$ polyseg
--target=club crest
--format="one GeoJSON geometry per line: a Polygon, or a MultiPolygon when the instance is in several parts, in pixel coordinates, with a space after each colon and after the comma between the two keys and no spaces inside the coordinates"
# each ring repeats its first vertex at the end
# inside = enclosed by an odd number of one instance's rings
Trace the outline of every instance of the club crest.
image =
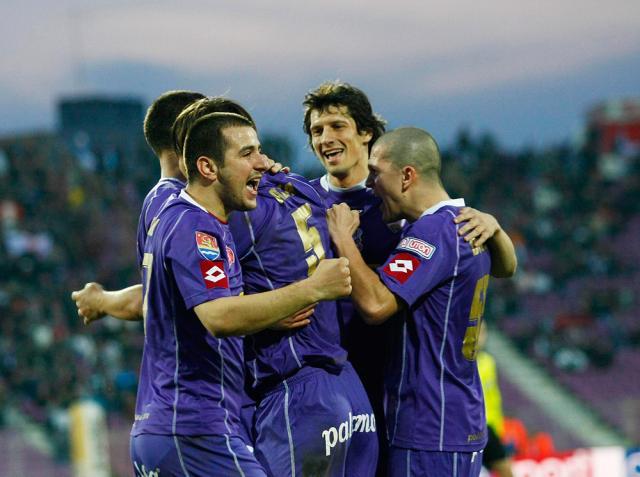
{"type": "Polygon", "coordinates": [[[207,234],[197,231],[196,232],[196,242],[199,253],[207,260],[212,261],[216,259],[220,256],[220,250],[216,238],[207,234]]]}

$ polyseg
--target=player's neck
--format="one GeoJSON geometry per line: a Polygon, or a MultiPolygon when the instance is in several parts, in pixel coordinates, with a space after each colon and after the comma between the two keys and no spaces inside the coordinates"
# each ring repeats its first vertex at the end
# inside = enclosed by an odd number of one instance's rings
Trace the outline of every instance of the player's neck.
{"type": "Polygon", "coordinates": [[[426,210],[443,201],[450,200],[450,197],[444,189],[440,188],[433,189],[429,188],[422,188],[408,191],[405,197],[404,215],[409,222],[415,222],[426,210]]]}
{"type": "Polygon", "coordinates": [[[205,186],[195,183],[189,183],[185,189],[186,192],[202,207],[221,221],[227,222],[231,211],[227,211],[222,201],[216,192],[209,186],[205,186]]]}
{"type": "Polygon", "coordinates": [[[364,163],[364,168],[360,166],[356,166],[349,170],[347,174],[338,176],[327,173],[327,178],[330,184],[335,187],[346,189],[356,186],[366,180],[368,176],[367,162],[364,163]]]}
{"type": "Polygon", "coordinates": [[[174,178],[185,182],[185,178],[180,170],[179,165],[179,160],[176,154],[172,151],[164,151],[160,153],[159,158],[161,178],[174,178]]]}

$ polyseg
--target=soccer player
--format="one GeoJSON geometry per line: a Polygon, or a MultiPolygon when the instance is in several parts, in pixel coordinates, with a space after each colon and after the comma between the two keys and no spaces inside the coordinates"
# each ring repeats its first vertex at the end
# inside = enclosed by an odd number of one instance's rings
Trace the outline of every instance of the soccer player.
{"type": "MultiPolygon", "coordinates": [[[[255,456],[271,475],[372,475],[375,469],[377,453],[376,423],[365,391],[357,375],[346,359],[346,351],[341,347],[335,300],[316,304],[308,326],[295,330],[271,329],[245,336],[245,356],[253,396],[257,403],[255,419],[255,456]]],[[[277,289],[311,276],[324,259],[332,257],[323,198],[305,179],[295,174],[264,175],[258,188],[257,208],[231,215],[229,223],[242,269],[245,293],[252,294],[277,289]]],[[[180,152],[185,133],[199,118],[208,114],[208,100],[201,100],[188,107],[178,118],[175,125],[176,149],[180,152]]]]}
{"type": "Polygon", "coordinates": [[[188,180],[186,188],[175,198],[167,200],[149,228],[143,254],[143,304],[145,340],[130,454],[137,473],[156,471],[161,475],[266,475],[239,435],[239,416],[244,384],[242,335],[257,332],[313,304],[347,295],[350,291],[348,263],[345,259],[324,259],[309,277],[280,289],[242,297],[241,271],[227,222],[232,211],[255,209],[259,181],[270,164],[262,153],[253,123],[243,116],[227,113],[213,113],[201,117],[190,125],[184,143],[184,157],[188,180]]]}
{"type": "MultiPolygon", "coordinates": [[[[312,182],[326,197],[327,206],[344,202],[352,209],[359,211],[359,226],[355,232],[354,239],[366,263],[374,267],[384,262],[400,239],[400,223],[387,225],[383,220],[380,208],[381,201],[365,183],[369,174],[367,163],[371,147],[385,131],[385,121],[374,112],[369,100],[363,91],[349,84],[337,81],[324,83],[306,95],[304,101],[304,120],[303,127],[311,147],[328,173],[312,182]]],[[[387,445],[384,421],[383,400],[384,393],[383,372],[388,360],[386,351],[388,346],[389,325],[374,327],[367,326],[354,309],[350,299],[339,301],[339,313],[344,345],[348,352],[349,359],[360,376],[369,396],[377,419],[380,448],[380,463],[378,475],[383,476],[386,472],[385,458],[387,445]]],[[[512,274],[515,263],[515,254],[506,234],[501,234],[500,224],[491,216],[466,207],[457,218],[457,222],[467,221],[459,230],[467,241],[474,240],[480,245],[487,240],[495,259],[494,275],[512,274]]]]}
{"type": "MultiPolygon", "coordinates": [[[[150,106],[145,116],[143,128],[146,141],[159,160],[161,176],[158,182],[145,197],[137,226],[137,251],[138,267],[142,268],[142,259],[144,244],[150,224],[168,198],[179,193],[186,186],[183,164],[180,160],[181,153],[176,151],[174,145],[173,126],[179,114],[188,106],[197,101],[207,99],[208,112],[222,112],[235,113],[253,120],[246,109],[233,100],[222,97],[206,97],[198,92],[176,90],[163,93],[150,106]]],[[[76,303],[79,315],[86,324],[102,318],[107,314],[122,320],[137,321],[142,319],[142,285],[138,284],[114,291],[106,291],[100,283],[89,282],[80,290],[74,291],[71,296],[76,303]]]]}
{"type": "MultiPolygon", "coordinates": [[[[179,193],[185,186],[185,177],[180,168],[180,163],[173,147],[172,134],[172,126],[179,113],[187,106],[195,101],[206,97],[194,91],[175,90],[166,92],[156,98],[147,111],[143,123],[144,137],[160,162],[160,179],[145,197],[137,229],[137,253],[138,265],[141,267],[144,242],[149,225],[168,196],[179,193]]],[[[108,314],[124,320],[140,320],[142,289],[140,284],[115,291],[105,291],[101,285],[94,282],[86,283],[83,289],[72,293],[72,298],[78,306],[78,313],[86,324],[101,318],[108,314]]],[[[232,109],[228,112],[238,112],[232,109]]]]}
{"type": "Polygon", "coordinates": [[[370,185],[380,199],[383,221],[390,222],[404,219],[409,222],[393,252],[375,272],[367,266],[353,238],[359,223],[359,214],[343,204],[333,206],[328,215],[330,233],[339,255],[350,259],[353,289],[351,297],[362,317],[370,324],[381,324],[394,315],[392,354],[386,377],[386,415],[389,440],[389,475],[441,476],[445,475],[478,476],[481,468],[482,450],[486,442],[486,427],[482,390],[476,365],[478,326],[482,318],[492,259],[483,246],[473,247],[458,234],[459,225],[453,220],[464,205],[464,199],[450,199],[440,179],[440,156],[436,141],[426,132],[416,128],[401,128],[384,135],[374,144],[369,161],[370,185]]]}

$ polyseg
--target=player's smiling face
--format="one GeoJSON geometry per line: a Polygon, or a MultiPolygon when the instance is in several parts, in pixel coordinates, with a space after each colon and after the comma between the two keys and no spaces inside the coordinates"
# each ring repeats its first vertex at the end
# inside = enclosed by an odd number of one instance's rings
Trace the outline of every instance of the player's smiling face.
{"type": "Polygon", "coordinates": [[[340,178],[348,176],[355,167],[359,165],[364,168],[368,158],[368,144],[373,136],[368,132],[360,133],[346,106],[330,106],[325,110],[313,110],[310,115],[310,125],[311,143],[315,153],[329,174],[340,178]]]}
{"type": "Polygon", "coordinates": [[[368,179],[367,184],[382,201],[380,207],[382,214],[383,221],[387,223],[396,221],[405,218],[402,212],[402,171],[396,167],[393,163],[385,158],[385,147],[376,145],[372,149],[368,164],[370,174],[368,179]]]}
{"type": "Polygon", "coordinates": [[[262,153],[256,130],[247,126],[240,127],[230,127],[223,130],[223,134],[225,138],[227,147],[225,151],[224,163],[218,170],[218,180],[224,190],[220,195],[227,211],[238,210],[251,210],[257,206],[258,185],[263,173],[268,169],[268,157],[262,153]]]}

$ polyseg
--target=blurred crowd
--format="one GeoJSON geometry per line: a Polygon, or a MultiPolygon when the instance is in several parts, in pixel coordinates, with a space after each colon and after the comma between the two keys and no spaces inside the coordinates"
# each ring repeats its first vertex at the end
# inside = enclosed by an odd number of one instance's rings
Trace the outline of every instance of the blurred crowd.
{"type": "MultiPolygon", "coordinates": [[[[101,401],[109,412],[127,417],[132,415],[143,336],[139,324],[106,319],[85,328],[68,295],[88,281],[98,281],[112,289],[140,282],[135,263],[135,230],[142,199],[156,178],[158,168],[150,154],[146,163],[126,168],[126,158],[112,155],[104,159],[86,150],[80,153],[50,134],[0,140],[0,404],[0,411],[11,405],[48,428],[64,455],[68,422],[65,410],[73,400],[88,395],[101,401]]],[[[640,157],[634,149],[607,155],[597,153],[593,136],[581,147],[557,146],[542,150],[527,149],[507,154],[489,134],[475,137],[463,130],[444,154],[444,179],[451,196],[463,196],[469,205],[494,214],[516,242],[520,268],[514,280],[493,280],[485,315],[494,326],[507,332],[521,349],[558,368],[578,372],[589,367],[607,367],[620,349],[640,346],[640,321],[632,319],[640,294],[640,216],[637,205],[640,198],[640,157]]]]}
{"type": "Polygon", "coordinates": [[[48,135],[38,135],[0,142],[0,359],[0,411],[12,405],[48,428],[47,432],[58,443],[60,454],[65,454],[68,405],[79,397],[92,396],[98,398],[109,411],[132,414],[142,339],[138,324],[126,325],[115,320],[105,320],[96,326],[85,328],[70,298],[70,292],[81,287],[86,281],[97,280],[114,287],[139,281],[135,263],[135,234],[138,210],[145,193],[157,171],[151,156],[146,177],[124,173],[118,168],[105,168],[102,158],[75,154],[58,138],[48,135]]]}
{"type": "Polygon", "coordinates": [[[490,136],[473,138],[463,132],[445,156],[445,175],[450,191],[465,197],[467,203],[495,214],[515,241],[520,268],[513,280],[493,280],[485,316],[509,335],[522,351],[565,372],[579,372],[591,367],[607,367],[612,363],[616,353],[624,347],[640,347],[640,323],[635,317],[640,291],[640,215],[637,204],[640,199],[640,149],[627,147],[605,153],[598,151],[599,138],[593,133],[579,146],[557,146],[542,150],[525,149],[514,153],[504,153],[490,136]]]}

